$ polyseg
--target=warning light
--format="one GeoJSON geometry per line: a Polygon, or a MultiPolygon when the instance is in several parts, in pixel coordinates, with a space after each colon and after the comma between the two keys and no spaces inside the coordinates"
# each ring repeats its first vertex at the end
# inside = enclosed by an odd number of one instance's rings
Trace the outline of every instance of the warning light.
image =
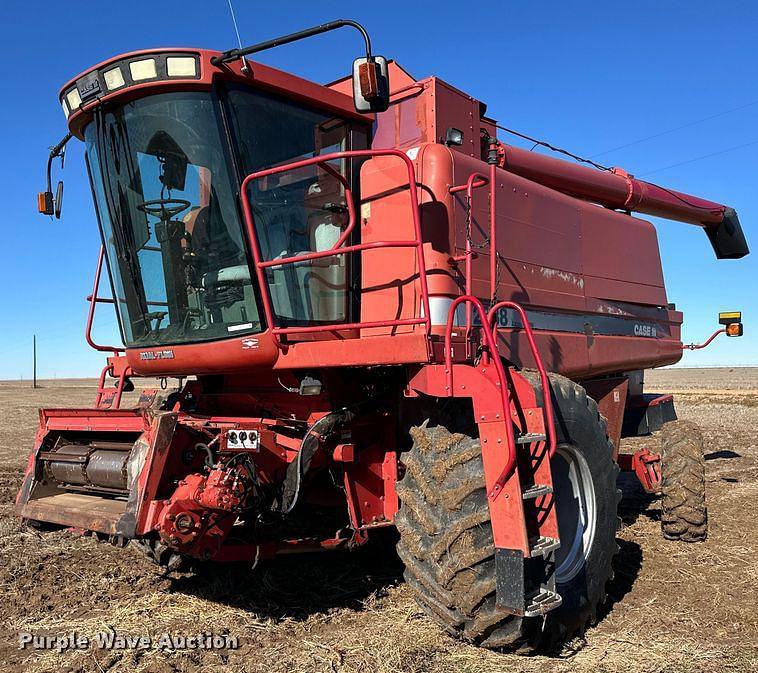
{"type": "Polygon", "coordinates": [[[52,192],[46,191],[44,192],[39,192],[37,196],[38,210],[39,213],[47,215],[54,215],[54,198],[52,192]]]}
{"type": "Polygon", "coordinates": [[[743,328],[741,312],[737,311],[730,312],[719,312],[719,323],[725,326],[724,333],[730,337],[738,337],[743,336],[743,328]]]}
{"type": "Polygon", "coordinates": [[[705,342],[701,343],[682,344],[682,349],[691,350],[697,350],[705,348],[709,345],[722,333],[729,337],[739,337],[743,336],[743,325],[741,319],[741,312],[734,311],[732,312],[723,312],[719,313],[719,322],[723,327],[715,331],[705,342]]]}
{"type": "Polygon", "coordinates": [[[741,312],[737,311],[730,312],[719,312],[719,323],[723,325],[729,325],[735,323],[741,323],[741,312]]]}

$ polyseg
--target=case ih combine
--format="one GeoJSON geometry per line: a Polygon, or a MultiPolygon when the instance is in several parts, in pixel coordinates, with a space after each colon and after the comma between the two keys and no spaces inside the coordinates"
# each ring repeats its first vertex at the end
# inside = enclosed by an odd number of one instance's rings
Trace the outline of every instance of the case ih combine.
{"type": "MultiPolygon", "coordinates": [[[[23,519],[76,527],[122,542],[134,541],[171,570],[185,560],[255,563],[282,554],[360,547],[380,528],[396,526],[406,579],[422,608],[450,633],[488,647],[537,647],[572,635],[593,621],[613,572],[620,468],[635,471],[646,489],[662,491],[664,535],[694,541],[706,536],[702,449],[696,427],[675,420],[672,398],[643,394],[643,370],[680,360],[682,316],[666,296],[655,228],[632,211],[702,226],[718,259],[739,258],[749,253],[737,216],[732,208],[641,181],[619,169],[598,170],[504,145],[482,103],[434,77],[416,81],[397,65],[373,54],[365,30],[353,22],[339,21],[248,48],[221,53],[194,49],[157,49],[126,54],[97,65],[64,85],[60,97],[71,133],[51,153],[41,212],[60,214],[61,189],[53,196],[49,167],[71,136],[83,141],[102,238],[87,328],[87,342],[109,355],[92,409],[41,409],[39,431],[16,504],[23,519]],[[366,54],[354,62],[353,76],[322,86],[245,59],[248,54],[343,26],[358,28],[365,38],[366,54]],[[126,348],[96,345],[90,334],[97,303],[114,303],[126,348]],[[147,389],[134,409],[120,406],[122,395],[139,376],[186,379],[166,400],[147,389]],[[663,457],[646,450],[619,456],[620,436],[647,434],[665,423],[663,457]],[[112,299],[98,293],[104,263],[111,283],[112,299]]],[[[722,333],[741,335],[740,315],[721,315],[722,333]]]]}

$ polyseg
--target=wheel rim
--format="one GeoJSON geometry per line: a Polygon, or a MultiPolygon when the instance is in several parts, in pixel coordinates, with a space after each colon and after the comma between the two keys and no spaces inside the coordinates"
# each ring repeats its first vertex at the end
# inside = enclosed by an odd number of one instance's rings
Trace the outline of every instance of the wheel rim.
{"type": "Polygon", "coordinates": [[[572,445],[561,445],[557,448],[552,464],[553,486],[557,511],[558,527],[561,545],[555,552],[556,571],[556,581],[564,585],[582,570],[590,553],[595,534],[597,510],[595,494],[591,471],[584,457],[572,445]]]}

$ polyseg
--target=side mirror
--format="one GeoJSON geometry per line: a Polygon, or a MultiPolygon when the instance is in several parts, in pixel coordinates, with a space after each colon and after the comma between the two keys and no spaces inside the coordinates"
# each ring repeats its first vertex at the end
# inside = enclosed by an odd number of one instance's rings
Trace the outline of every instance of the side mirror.
{"type": "Polygon", "coordinates": [[[64,184],[62,180],[58,182],[54,202],[54,214],[56,219],[60,219],[62,208],[63,192],[64,184]]]}
{"type": "Polygon", "coordinates": [[[390,93],[387,60],[381,56],[372,56],[371,58],[365,57],[356,59],[353,64],[353,93],[355,109],[359,112],[382,112],[388,109],[390,93]]]}
{"type": "Polygon", "coordinates": [[[66,143],[72,138],[71,133],[67,133],[61,141],[50,149],[50,153],[47,161],[46,178],[46,190],[38,193],[38,213],[51,216],[54,215],[56,219],[60,219],[62,206],[63,192],[63,181],[59,181],[57,185],[55,195],[53,195],[52,188],[52,166],[54,159],[60,158],[62,170],[64,164],[66,143]]]}
{"type": "Polygon", "coordinates": [[[57,186],[55,195],[50,191],[39,192],[37,196],[38,200],[38,213],[51,216],[54,215],[56,219],[60,219],[62,207],[63,193],[63,181],[59,181],[57,186]]]}

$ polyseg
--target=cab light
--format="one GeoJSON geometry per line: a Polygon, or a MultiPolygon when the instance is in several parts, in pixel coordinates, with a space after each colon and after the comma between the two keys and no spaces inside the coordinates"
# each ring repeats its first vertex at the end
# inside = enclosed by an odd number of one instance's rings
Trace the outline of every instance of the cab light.
{"type": "Polygon", "coordinates": [[[68,106],[71,111],[78,109],[81,104],[81,98],[78,89],[74,88],[66,94],[66,98],[68,106]]]}
{"type": "Polygon", "coordinates": [[[120,68],[116,67],[103,73],[103,77],[108,90],[114,90],[125,85],[125,81],[120,68]]]}
{"type": "Polygon", "coordinates": [[[194,77],[196,74],[196,61],[194,57],[169,57],[166,59],[167,69],[167,73],[169,77],[194,77]]]}
{"type": "Polygon", "coordinates": [[[312,376],[306,375],[301,381],[298,391],[301,396],[312,396],[319,395],[322,390],[322,382],[312,376]]]}
{"type": "Polygon", "coordinates": [[[129,63],[129,67],[132,79],[133,81],[138,81],[155,78],[157,77],[156,64],[154,58],[149,58],[129,63]]]}

